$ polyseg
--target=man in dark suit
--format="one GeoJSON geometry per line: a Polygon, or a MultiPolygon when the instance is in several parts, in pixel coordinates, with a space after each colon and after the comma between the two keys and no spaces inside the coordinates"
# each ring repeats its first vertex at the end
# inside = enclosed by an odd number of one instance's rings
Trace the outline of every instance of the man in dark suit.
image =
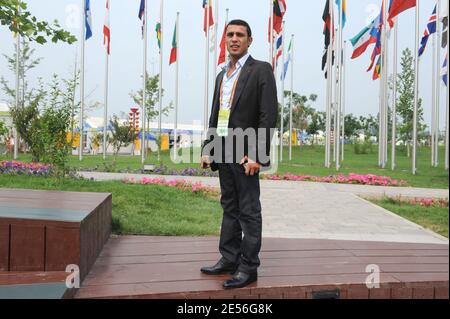
{"type": "Polygon", "coordinates": [[[221,203],[224,212],[221,230],[219,249],[222,257],[214,266],[201,268],[202,273],[209,275],[218,275],[230,272],[234,276],[223,283],[224,288],[240,288],[257,281],[257,269],[260,265],[259,254],[261,248],[262,220],[261,214],[259,172],[262,168],[270,165],[270,145],[276,124],[278,107],[276,85],[272,67],[269,63],[255,60],[248,54],[248,49],[252,43],[251,30],[247,22],[240,20],[233,20],[227,25],[226,40],[230,61],[216,79],[215,89],[207,139],[203,142],[201,166],[219,171],[221,191],[221,203]]]}

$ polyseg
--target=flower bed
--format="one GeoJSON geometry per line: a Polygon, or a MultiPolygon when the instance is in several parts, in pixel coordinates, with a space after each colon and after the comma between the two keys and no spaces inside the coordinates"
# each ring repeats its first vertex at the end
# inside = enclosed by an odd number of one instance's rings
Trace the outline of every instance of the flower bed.
{"type": "Polygon", "coordinates": [[[183,180],[173,180],[169,181],[164,178],[152,178],[144,177],[144,178],[137,180],[133,178],[129,179],[124,179],[122,183],[129,184],[152,185],[159,185],[163,186],[174,187],[184,191],[188,191],[194,193],[205,193],[215,195],[219,193],[215,188],[208,186],[204,185],[200,182],[193,183],[183,180]]]}
{"type": "Polygon", "coordinates": [[[371,174],[362,175],[350,173],[348,176],[342,174],[329,176],[321,177],[306,175],[295,175],[288,173],[284,175],[279,175],[263,176],[264,179],[275,180],[300,181],[309,181],[327,183],[354,184],[366,185],[389,186],[406,186],[408,185],[406,181],[402,180],[399,181],[387,176],[379,176],[371,174]]]}
{"type": "Polygon", "coordinates": [[[28,175],[47,176],[52,174],[52,166],[47,164],[37,163],[26,163],[12,160],[14,161],[0,161],[0,174],[24,175],[28,175]]]}
{"type": "MultiPolygon", "coordinates": [[[[217,172],[213,172],[210,170],[206,170],[198,168],[173,169],[169,169],[166,165],[157,166],[151,173],[155,175],[181,176],[189,176],[212,177],[217,177],[219,176],[217,172]]],[[[100,167],[100,165],[93,167],[87,167],[78,168],[76,169],[88,172],[104,172],[125,173],[136,174],[149,173],[141,169],[133,169],[130,167],[123,169],[116,169],[112,164],[105,165],[104,163],[104,167],[100,167]]]]}
{"type": "Polygon", "coordinates": [[[448,208],[449,206],[449,200],[444,198],[408,198],[399,196],[397,197],[387,197],[386,199],[392,202],[394,202],[400,204],[407,204],[415,206],[432,207],[444,208],[448,208]]]}

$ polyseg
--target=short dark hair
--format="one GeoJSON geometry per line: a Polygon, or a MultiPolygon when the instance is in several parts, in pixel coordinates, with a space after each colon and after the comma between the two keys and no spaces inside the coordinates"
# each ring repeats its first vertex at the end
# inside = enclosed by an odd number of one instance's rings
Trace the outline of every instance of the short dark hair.
{"type": "Polygon", "coordinates": [[[246,21],[238,19],[237,19],[230,21],[227,25],[227,27],[231,25],[243,26],[246,27],[247,31],[248,37],[250,37],[252,36],[252,32],[250,26],[246,21]]]}

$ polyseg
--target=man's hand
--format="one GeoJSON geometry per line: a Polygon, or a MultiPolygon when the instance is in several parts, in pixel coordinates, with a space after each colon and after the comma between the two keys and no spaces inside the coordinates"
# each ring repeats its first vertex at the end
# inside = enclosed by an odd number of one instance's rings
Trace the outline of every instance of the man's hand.
{"type": "Polygon", "coordinates": [[[250,159],[246,156],[241,160],[240,164],[245,168],[245,172],[246,176],[253,176],[260,171],[261,167],[262,166],[258,163],[250,159]]]}
{"type": "Polygon", "coordinates": [[[202,169],[206,169],[210,168],[211,164],[210,156],[205,155],[201,157],[201,167],[202,169]]]}

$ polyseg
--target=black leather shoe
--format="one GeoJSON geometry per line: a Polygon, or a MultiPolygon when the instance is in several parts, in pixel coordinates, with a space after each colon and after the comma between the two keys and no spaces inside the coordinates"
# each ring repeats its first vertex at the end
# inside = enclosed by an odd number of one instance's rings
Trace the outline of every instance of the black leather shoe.
{"type": "Polygon", "coordinates": [[[226,289],[241,288],[246,286],[252,283],[257,281],[257,272],[256,272],[249,274],[242,272],[237,272],[233,277],[232,279],[228,280],[223,283],[223,287],[226,289]]]}
{"type": "Polygon", "coordinates": [[[226,262],[225,260],[221,259],[214,266],[210,267],[203,267],[201,268],[201,272],[208,275],[213,275],[230,274],[234,273],[236,270],[238,265],[237,265],[233,263],[226,262]]]}

